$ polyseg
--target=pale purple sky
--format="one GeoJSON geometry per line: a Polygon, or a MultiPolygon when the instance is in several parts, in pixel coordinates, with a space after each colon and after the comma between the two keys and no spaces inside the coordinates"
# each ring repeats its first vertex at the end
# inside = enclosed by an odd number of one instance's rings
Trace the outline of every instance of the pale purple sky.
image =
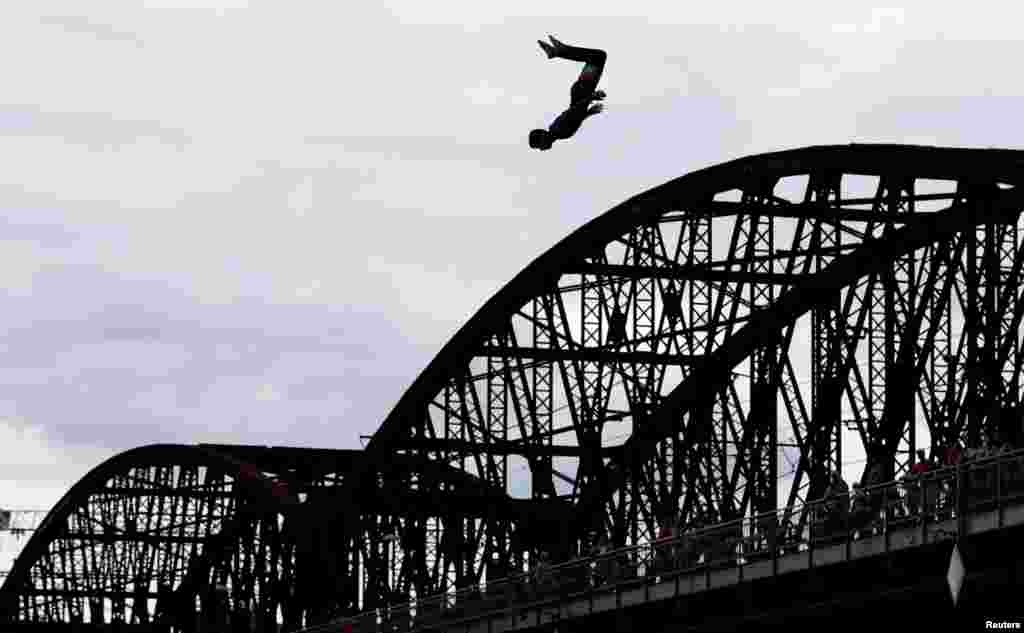
{"type": "Polygon", "coordinates": [[[871,142],[997,147],[1024,146],[1019,116],[1024,86],[1014,72],[1024,50],[1018,31],[1022,12],[1009,3],[909,3],[904,9],[824,8],[824,3],[512,2],[12,2],[0,23],[0,53],[5,61],[0,106],[0,507],[48,508],[84,473],[117,452],[153,442],[218,442],[351,448],[375,429],[405,389],[459,326],[526,264],[573,230],[632,195],[693,170],[749,154],[817,144],[871,142]],[[607,49],[606,112],[586,122],[577,137],[543,154],[528,150],[525,133],[548,123],[566,104],[577,64],[546,60],[534,41],[550,32],[569,43],[607,49]]]}

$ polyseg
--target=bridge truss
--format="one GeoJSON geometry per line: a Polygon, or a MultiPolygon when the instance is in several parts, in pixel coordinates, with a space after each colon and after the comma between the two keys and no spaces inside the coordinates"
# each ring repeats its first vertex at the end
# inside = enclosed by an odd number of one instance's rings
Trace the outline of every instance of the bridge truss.
{"type": "Polygon", "coordinates": [[[916,448],[977,445],[990,433],[1021,446],[1021,289],[1024,152],[878,145],[809,148],[750,157],[694,172],[632,198],[590,222],[533,262],[473,316],[414,382],[363,451],[216,446],[155,446],[127,452],[99,467],[73,488],[37,530],[0,591],[1,616],[17,622],[126,622],[189,629],[220,610],[257,620],[265,630],[307,624],[417,595],[434,594],[523,568],[542,550],[566,558],[604,534],[619,546],[649,540],[666,516],[692,523],[746,517],[776,507],[792,508],[780,520],[800,530],[809,518],[796,508],[823,493],[830,475],[856,454],[865,456],[861,479],[873,471],[890,480],[909,470],[916,448]]]}

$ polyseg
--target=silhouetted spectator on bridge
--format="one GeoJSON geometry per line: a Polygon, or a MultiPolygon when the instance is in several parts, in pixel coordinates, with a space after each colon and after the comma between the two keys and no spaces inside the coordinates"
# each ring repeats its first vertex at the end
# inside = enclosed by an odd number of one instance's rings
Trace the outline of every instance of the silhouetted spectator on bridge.
{"type": "Polygon", "coordinates": [[[951,516],[952,509],[955,505],[958,475],[956,471],[962,460],[962,450],[957,442],[939,452],[942,456],[941,467],[945,471],[940,482],[942,498],[937,509],[937,519],[942,520],[951,516]]]}
{"type": "Polygon", "coordinates": [[[919,448],[916,452],[916,458],[914,463],[911,467],[911,473],[918,475],[922,475],[930,470],[931,464],[927,458],[924,450],[919,448]]]}
{"type": "Polygon", "coordinates": [[[943,466],[955,466],[959,464],[962,456],[962,452],[959,444],[954,444],[954,445],[946,448],[943,455],[943,466]]]}
{"type": "Polygon", "coordinates": [[[615,561],[609,555],[612,549],[608,536],[602,533],[597,544],[596,544],[594,553],[598,558],[595,565],[595,576],[594,583],[596,587],[610,582],[613,578],[615,561]]]}
{"type": "Polygon", "coordinates": [[[674,546],[673,542],[676,536],[674,527],[669,516],[663,516],[660,521],[660,525],[658,529],[655,546],[654,574],[662,574],[668,572],[672,566],[672,550],[674,546]]]}
{"type": "Polygon", "coordinates": [[[590,567],[586,558],[581,555],[577,555],[570,560],[568,565],[564,566],[558,570],[555,576],[555,583],[560,592],[566,596],[586,590],[589,585],[590,567]]]}
{"type": "Polygon", "coordinates": [[[830,486],[827,491],[827,499],[826,506],[828,518],[828,530],[831,535],[835,535],[840,532],[845,532],[848,521],[849,505],[849,488],[838,471],[834,471],[831,476],[830,486]]]}
{"type": "Polygon", "coordinates": [[[983,456],[984,450],[983,445],[979,445],[974,443],[970,443],[967,448],[964,455],[964,461],[971,462],[978,460],[983,456]]]}
{"type": "Polygon", "coordinates": [[[533,573],[534,595],[538,598],[542,597],[550,593],[553,589],[553,582],[550,555],[545,551],[540,553],[538,560],[534,566],[533,573]]]}
{"type": "Polygon", "coordinates": [[[705,550],[706,561],[710,565],[715,567],[726,566],[735,562],[734,551],[738,542],[741,531],[739,522],[731,519],[726,512],[719,514],[712,510],[709,514],[710,529],[707,530],[707,546],[705,550]]]}
{"type": "Polygon", "coordinates": [[[916,516],[920,509],[922,495],[920,477],[912,472],[907,472],[900,480],[900,485],[904,492],[904,496],[905,508],[901,509],[900,516],[916,516]]]}
{"type": "Polygon", "coordinates": [[[714,561],[716,540],[717,534],[713,528],[717,521],[717,516],[713,509],[709,508],[697,515],[696,534],[696,538],[698,554],[701,558],[701,562],[705,565],[710,564],[714,561]]]}
{"type": "Polygon", "coordinates": [[[1001,462],[1004,473],[1003,486],[1004,494],[1008,495],[1017,496],[1024,491],[1024,463],[1022,463],[1023,457],[1019,455],[1010,457],[1010,455],[1018,450],[1011,442],[1005,442],[1000,452],[1002,456],[1001,462]]]}
{"type": "Polygon", "coordinates": [[[689,569],[698,565],[700,555],[698,538],[694,526],[691,524],[684,529],[680,527],[681,537],[677,547],[677,564],[678,568],[685,570],[689,569]]]}
{"type": "Polygon", "coordinates": [[[757,560],[769,557],[777,550],[777,519],[775,511],[759,512],[753,519],[751,539],[745,542],[744,557],[750,560],[757,560]]]}
{"type": "Polygon", "coordinates": [[[863,537],[865,531],[870,525],[872,518],[867,495],[863,487],[859,482],[855,482],[853,488],[852,506],[850,528],[852,533],[856,533],[858,538],[863,537]]]}
{"type": "MultiPolygon", "coordinates": [[[[884,475],[881,464],[876,464],[869,469],[864,482],[865,486],[868,488],[869,498],[873,498],[875,490],[871,490],[872,486],[877,486],[883,483],[884,475]]],[[[881,511],[882,505],[879,501],[878,508],[881,511]]]]}
{"type": "Polygon", "coordinates": [[[930,465],[925,456],[924,450],[918,449],[916,452],[916,458],[910,469],[910,472],[904,476],[902,481],[906,496],[906,503],[908,515],[913,516],[917,515],[922,506],[924,485],[925,481],[923,476],[930,470],[930,465]]]}
{"type": "Polygon", "coordinates": [[[869,507],[871,511],[873,523],[873,531],[881,531],[881,520],[883,513],[888,514],[889,512],[888,504],[886,502],[887,490],[879,487],[884,483],[884,470],[882,464],[876,464],[869,469],[865,479],[864,486],[867,494],[869,507]]]}
{"type": "Polygon", "coordinates": [[[815,542],[830,540],[844,530],[844,526],[848,508],[848,488],[838,472],[834,471],[829,474],[829,484],[825,490],[822,498],[813,504],[811,516],[812,522],[812,538],[815,542]]]}
{"type": "Polygon", "coordinates": [[[801,549],[802,534],[795,523],[789,522],[786,524],[783,542],[783,554],[789,554],[798,553],[801,549]]]}

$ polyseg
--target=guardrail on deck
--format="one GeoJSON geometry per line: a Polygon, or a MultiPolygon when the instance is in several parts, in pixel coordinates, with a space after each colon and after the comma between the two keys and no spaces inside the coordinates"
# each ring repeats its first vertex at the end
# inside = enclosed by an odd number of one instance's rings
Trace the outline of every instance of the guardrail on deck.
{"type": "Polygon", "coordinates": [[[360,633],[437,631],[487,617],[557,604],[570,598],[619,591],[622,586],[666,581],[689,575],[705,574],[710,588],[712,571],[736,567],[742,583],[744,566],[770,560],[773,575],[779,573],[778,558],[803,551],[812,556],[815,549],[845,543],[848,549],[855,540],[918,526],[925,531],[928,525],[966,517],[969,513],[1003,506],[1009,500],[1024,500],[1024,450],[995,455],[862,489],[863,495],[843,494],[816,500],[803,505],[712,525],[673,538],[639,544],[554,565],[545,570],[519,574],[441,594],[373,610],[302,629],[295,633],[360,633]],[[807,508],[810,524],[799,527],[791,522],[807,508]]]}

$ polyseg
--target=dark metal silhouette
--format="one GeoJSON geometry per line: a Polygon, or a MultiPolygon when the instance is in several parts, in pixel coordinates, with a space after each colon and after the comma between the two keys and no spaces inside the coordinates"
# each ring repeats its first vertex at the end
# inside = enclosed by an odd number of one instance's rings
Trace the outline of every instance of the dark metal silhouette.
{"type": "MultiPolygon", "coordinates": [[[[36,531],[0,591],[0,616],[36,622],[111,619],[184,623],[218,584],[226,585],[229,606],[270,617],[280,606],[286,622],[304,624],[384,606],[399,595],[431,595],[478,582],[490,568],[525,573],[544,551],[556,565],[584,552],[603,536],[613,548],[655,539],[660,517],[682,526],[700,525],[699,518],[746,519],[781,506],[777,525],[759,526],[767,534],[785,534],[808,526],[806,500],[821,497],[844,460],[843,430],[848,428],[869,457],[859,481],[890,481],[908,473],[918,447],[917,422],[927,425],[933,449],[979,446],[991,433],[1021,447],[1021,289],[1024,152],[878,145],[809,148],[750,157],[694,172],[632,198],[584,226],[530,264],[467,322],[406,391],[363,451],[237,447],[147,447],[115,457],[77,484],[36,531]],[[143,595],[156,600],[155,611],[145,611],[143,595]]],[[[886,499],[867,495],[866,508],[885,507],[886,499]]]]}

